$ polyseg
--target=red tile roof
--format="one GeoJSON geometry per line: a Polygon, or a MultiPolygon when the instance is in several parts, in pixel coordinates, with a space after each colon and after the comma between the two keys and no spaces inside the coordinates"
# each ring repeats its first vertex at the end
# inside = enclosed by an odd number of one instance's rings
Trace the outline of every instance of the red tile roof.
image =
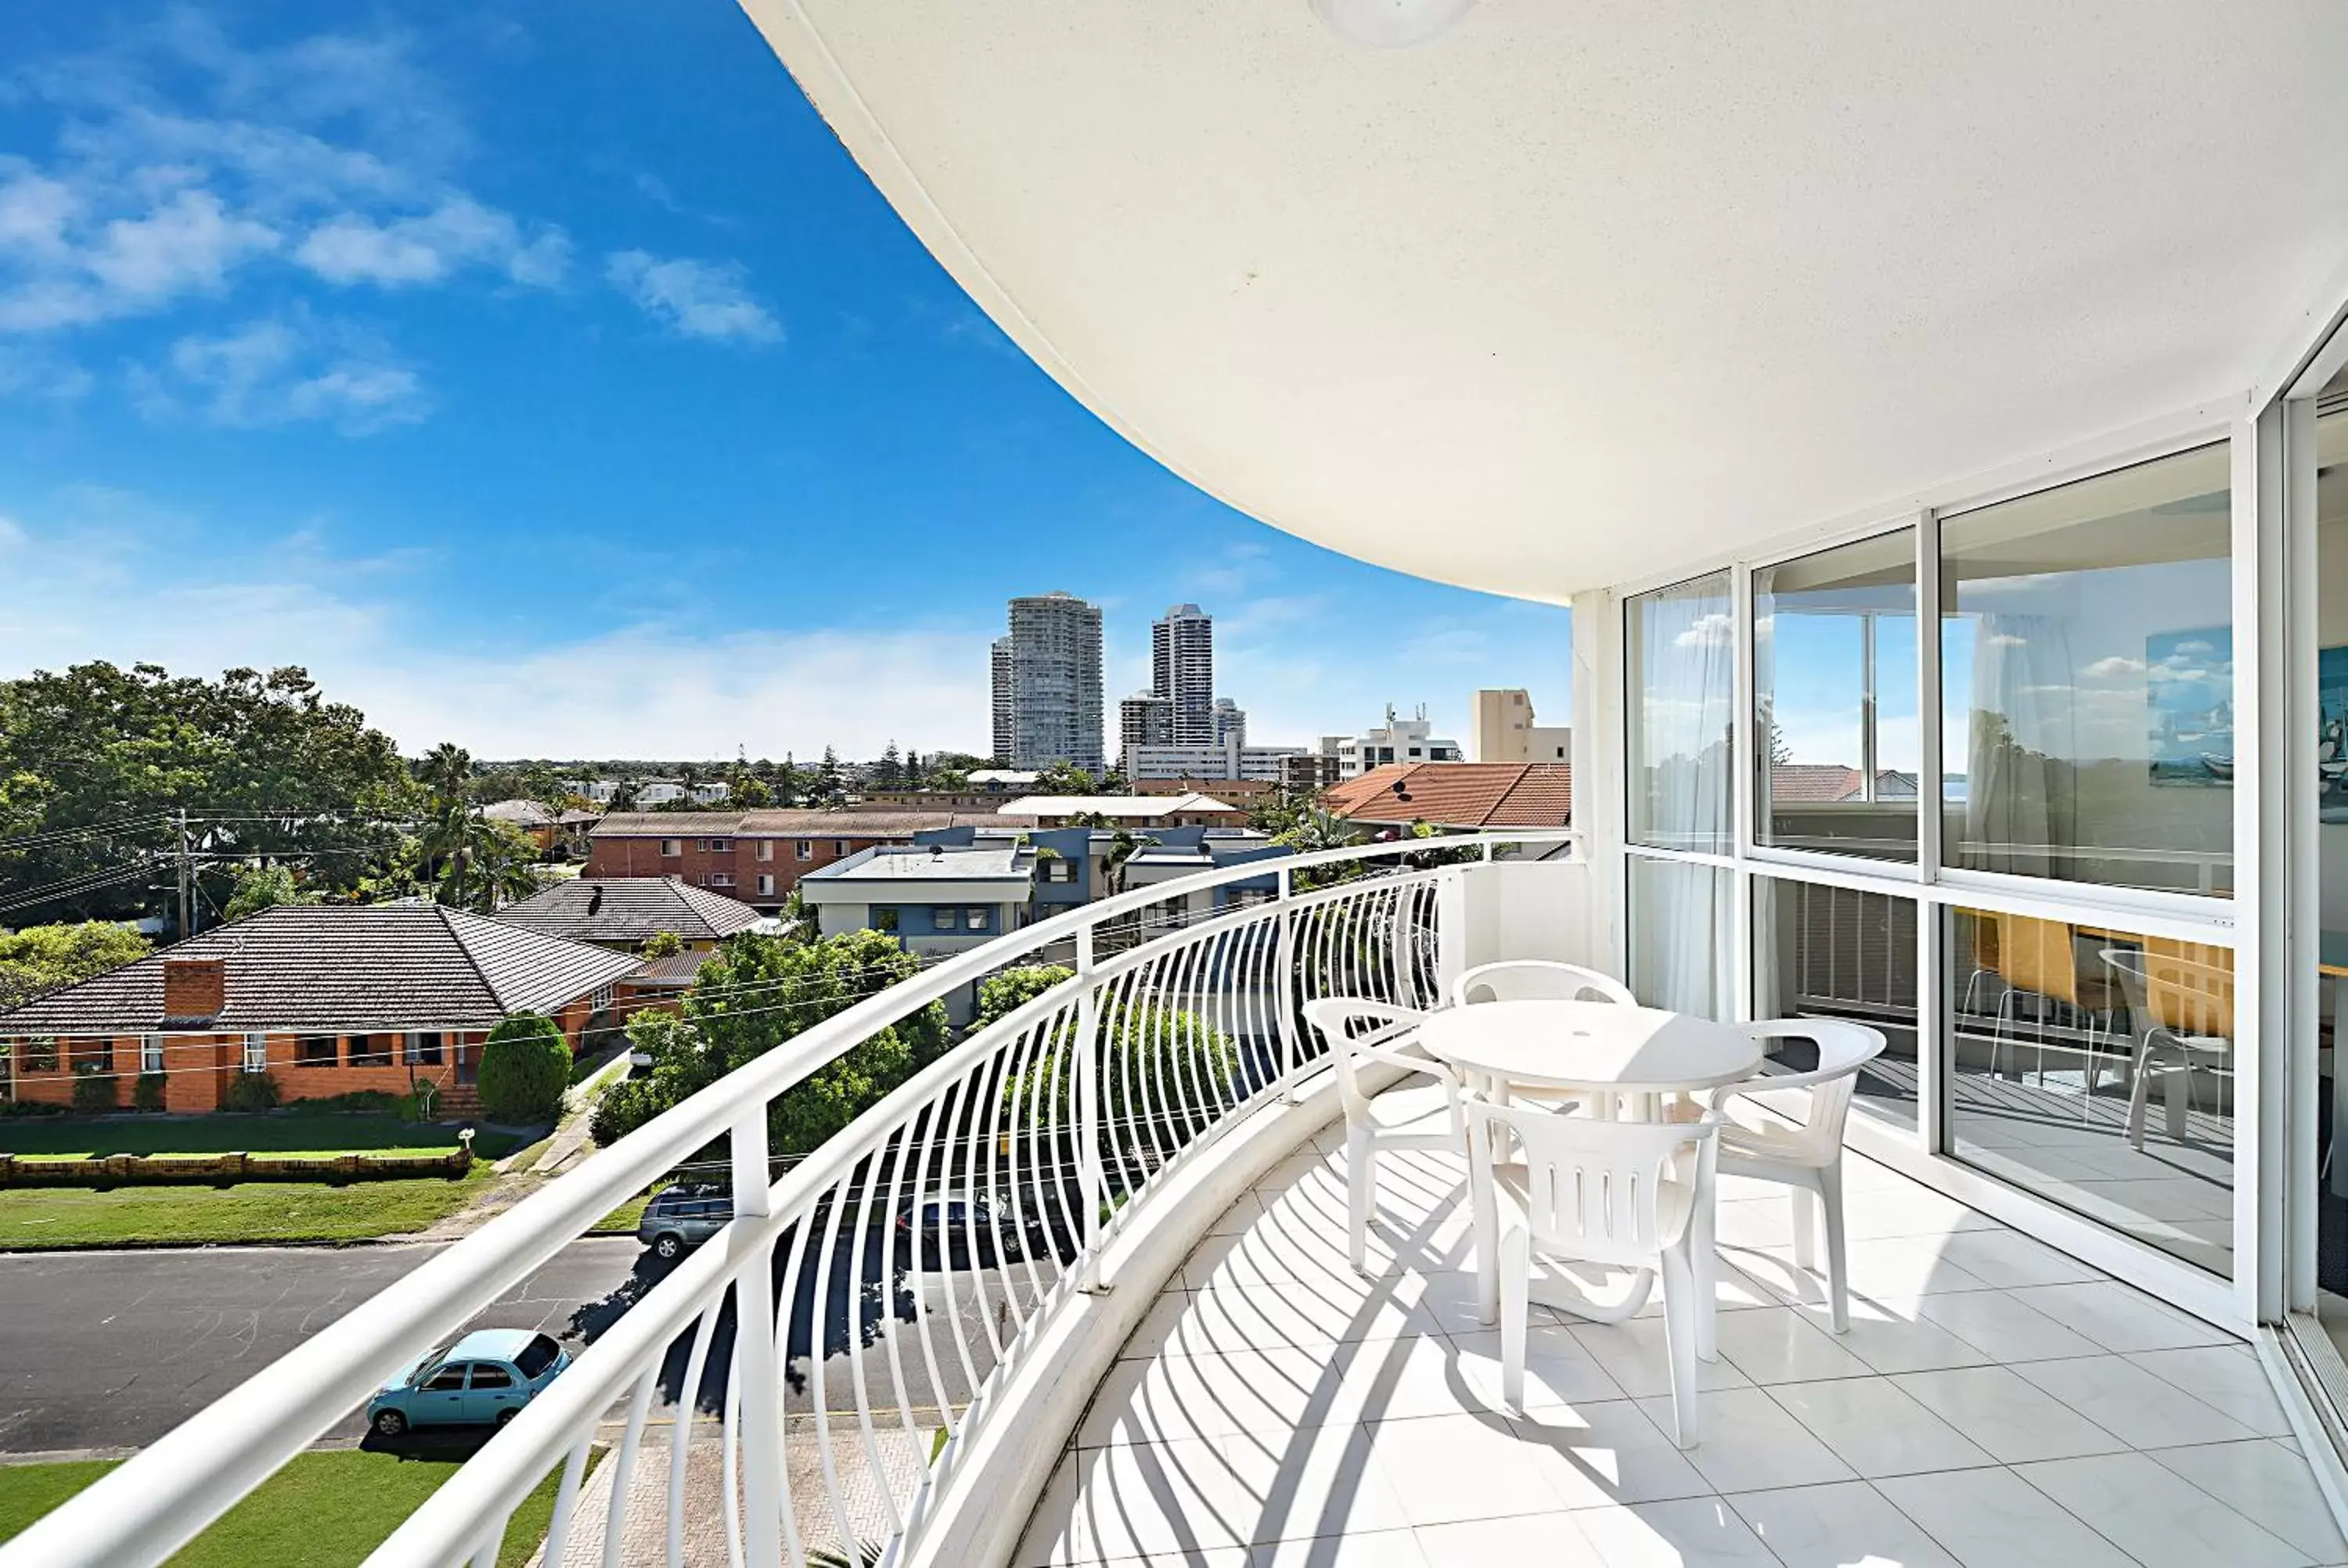
{"type": "Polygon", "coordinates": [[[1559,827],[1570,824],[1571,806],[1570,765],[1560,763],[1503,764],[1431,763],[1387,764],[1331,788],[1323,800],[1332,814],[1358,821],[1403,824],[1419,820],[1452,827],[1559,827]],[[1409,799],[1398,797],[1394,787],[1399,781],[1409,799]]]}

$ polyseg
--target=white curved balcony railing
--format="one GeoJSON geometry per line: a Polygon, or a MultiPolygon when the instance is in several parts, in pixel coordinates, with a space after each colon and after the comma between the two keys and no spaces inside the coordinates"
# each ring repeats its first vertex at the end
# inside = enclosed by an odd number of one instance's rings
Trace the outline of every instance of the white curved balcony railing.
{"type": "Polygon", "coordinates": [[[1093,1286],[1104,1251],[1174,1173],[1257,1107],[1292,1094],[1321,1053],[1298,1009],[1310,998],[1341,994],[1431,1008],[1470,951],[1463,862],[1567,856],[1570,835],[1557,831],[1401,841],[1254,862],[1120,895],[954,956],[816,1026],[664,1114],[369,1300],[0,1549],[0,1566],[158,1563],[366,1399],[401,1366],[438,1345],[629,1197],[721,1137],[729,1140],[735,1218],[650,1290],[369,1557],[370,1565],[494,1564],[511,1515],[550,1472],[561,1471],[544,1562],[706,1561],[718,1536],[729,1563],[922,1563],[945,1482],[1056,1315],[1093,1286]],[[767,1157],[767,1110],[775,1099],[919,1009],[1008,967],[1063,962],[1074,975],[957,1044],[776,1180],[767,1157]],[[584,1484],[596,1449],[609,1473],[600,1490],[584,1484]]]}

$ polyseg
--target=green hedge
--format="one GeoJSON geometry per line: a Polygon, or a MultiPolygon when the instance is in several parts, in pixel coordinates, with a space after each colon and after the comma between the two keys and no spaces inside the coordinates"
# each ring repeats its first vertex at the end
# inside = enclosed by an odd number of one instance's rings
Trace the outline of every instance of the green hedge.
{"type": "Polygon", "coordinates": [[[505,1019],[490,1031],[483,1047],[478,1080],[478,1093],[486,1116],[504,1122],[535,1122],[551,1120],[558,1112],[570,1081],[572,1061],[571,1050],[558,1026],[541,1014],[521,1013],[505,1019]]]}

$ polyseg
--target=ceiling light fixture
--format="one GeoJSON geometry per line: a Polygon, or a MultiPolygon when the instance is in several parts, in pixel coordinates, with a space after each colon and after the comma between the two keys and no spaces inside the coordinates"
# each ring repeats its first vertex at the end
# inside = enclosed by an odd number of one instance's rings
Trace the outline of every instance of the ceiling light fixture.
{"type": "Polygon", "coordinates": [[[1312,8],[1324,25],[1354,42],[1382,48],[1409,47],[1430,40],[1455,25],[1472,6],[1476,0],[1312,0],[1312,8]]]}

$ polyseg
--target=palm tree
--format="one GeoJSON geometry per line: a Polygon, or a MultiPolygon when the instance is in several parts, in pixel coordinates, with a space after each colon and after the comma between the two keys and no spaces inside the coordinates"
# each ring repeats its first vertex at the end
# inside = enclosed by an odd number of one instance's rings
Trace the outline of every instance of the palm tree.
{"type": "Polygon", "coordinates": [[[450,742],[444,742],[430,749],[417,763],[416,771],[419,778],[438,800],[462,800],[472,771],[472,762],[469,751],[450,742]]]}

